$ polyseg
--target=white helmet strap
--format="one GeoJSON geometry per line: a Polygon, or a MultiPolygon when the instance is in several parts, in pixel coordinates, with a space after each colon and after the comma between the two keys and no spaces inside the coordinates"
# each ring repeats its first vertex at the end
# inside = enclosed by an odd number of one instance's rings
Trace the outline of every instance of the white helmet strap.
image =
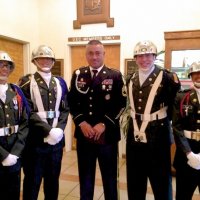
{"type": "Polygon", "coordinates": [[[45,72],[49,72],[52,68],[55,62],[54,60],[51,65],[52,66],[46,67],[41,67],[41,66],[37,61],[35,58],[34,62],[37,67],[42,71],[45,72]]]}

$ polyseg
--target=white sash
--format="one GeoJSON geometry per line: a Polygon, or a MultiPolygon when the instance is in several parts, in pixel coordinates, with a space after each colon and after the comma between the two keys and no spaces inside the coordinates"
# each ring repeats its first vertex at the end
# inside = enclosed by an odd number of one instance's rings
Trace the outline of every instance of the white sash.
{"type": "MultiPolygon", "coordinates": [[[[147,126],[149,122],[149,120],[142,121],[142,125],[141,126],[139,130],[139,128],[136,119],[135,115],[136,115],[134,103],[132,88],[132,84],[130,80],[129,89],[130,102],[131,110],[131,115],[133,120],[134,130],[134,135],[135,139],[141,142],[146,143],[147,141],[145,131],[147,126]]],[[[162,72],[161,70],[153,85],[149,95],[148,98],[144,113],[144,115],[149,114],[151,114],[150,113],[155,96],[157,90],[161,82],[163,74],[163,70],[162,72]]]]}
{"type": "MultiPolygon", "coordinates": [[[[38,116],[42,119],[41,120],[47,123],[47,115],[46,113],[50,111],[45,111],[44,108],[41,96],[39,89],[39,88],[36,81],[35,80],[34,76],[32,75],[30,83],[30,89],[31,99],[34,105],[34,107],[38,109],[39,111],[40,112],[37,112],[38,116]]],[[[59,114],[60,114],[59,110],[60,102],[61,102],[62,90],[60,83],[58,79],[54,77],[55,83],[56,81],[57,88],[57,92],[55,108],[55,113],[56,113],[53,119],[53,123],[52,126],[53,128],[57,126],[59,114]]]]}

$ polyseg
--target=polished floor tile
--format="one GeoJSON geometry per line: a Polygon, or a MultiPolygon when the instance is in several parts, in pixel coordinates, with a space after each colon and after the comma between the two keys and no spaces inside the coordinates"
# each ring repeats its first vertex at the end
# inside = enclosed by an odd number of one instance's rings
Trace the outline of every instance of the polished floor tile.
{"type": "MultiPolygon", "coordinates": [[[[58,200],[79,200],[80,196],[79,195],[79,188],[78,169],[77,162],[76,151],[71,151],[69,152],[64,152],[62,163],[62,166],[60,178],[60,183],[59,196],[58,200]]],[[[127,194],[126,179],[126,161],[124,158],[120,158],[119,161],[119,194],[120,200],[128,200],[127,194]]],[[[104,200],[103,190],[100,172],[98,165],[97,167],[95,185],[94,200],[104,200]]],[[[148,192],[146,198],[146,200],[152,200],[154,199],[150,185],[148,183],[148,192]]],[[[197,190],[196,189],[194,196],[192,200],[200,200],[200,196],[197,190]]],[[[43,200],[44,198],[42,186],[41,187],[39,195],[38,200],[43,200]]],[[[174,191],[175,185],[175,181],[173,177],[173,189],[174,191]]],[[[23,180],[23,173],[22,175],[22,182],[23,180]]]]}

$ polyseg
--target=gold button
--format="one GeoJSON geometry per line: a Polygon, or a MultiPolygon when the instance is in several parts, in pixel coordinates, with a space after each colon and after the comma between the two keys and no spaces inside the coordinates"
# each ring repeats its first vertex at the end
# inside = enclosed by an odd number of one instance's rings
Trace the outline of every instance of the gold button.
{"type": "Polygon", "coordinates": [[[197,101],[196,97],[194,100],[193,98],[193,102],[196,103],[197,101]]]}
{"type": "Polygon", "coordinates": [[[5,104],[5,108],[8,108],[7,104],[6,106],[5,104]]]}
{"type": "Polygon", "coordinates": [[[197,120],[197,123],[200,123],[200,120],[197,120]]]}
{"type": "Polygon", "coordinates": [[[49,97],[50,96],[53,94],[49,93],[49,97]]]}

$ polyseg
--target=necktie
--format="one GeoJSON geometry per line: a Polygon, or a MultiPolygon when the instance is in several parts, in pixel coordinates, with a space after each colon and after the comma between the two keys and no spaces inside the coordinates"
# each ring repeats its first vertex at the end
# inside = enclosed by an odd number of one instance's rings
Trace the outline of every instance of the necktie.
{"type": "Polygon", "coordinates": [[[95,79],[97,75],[98,70],[92,70],[93,74],[93,79],[95,79]]]}

